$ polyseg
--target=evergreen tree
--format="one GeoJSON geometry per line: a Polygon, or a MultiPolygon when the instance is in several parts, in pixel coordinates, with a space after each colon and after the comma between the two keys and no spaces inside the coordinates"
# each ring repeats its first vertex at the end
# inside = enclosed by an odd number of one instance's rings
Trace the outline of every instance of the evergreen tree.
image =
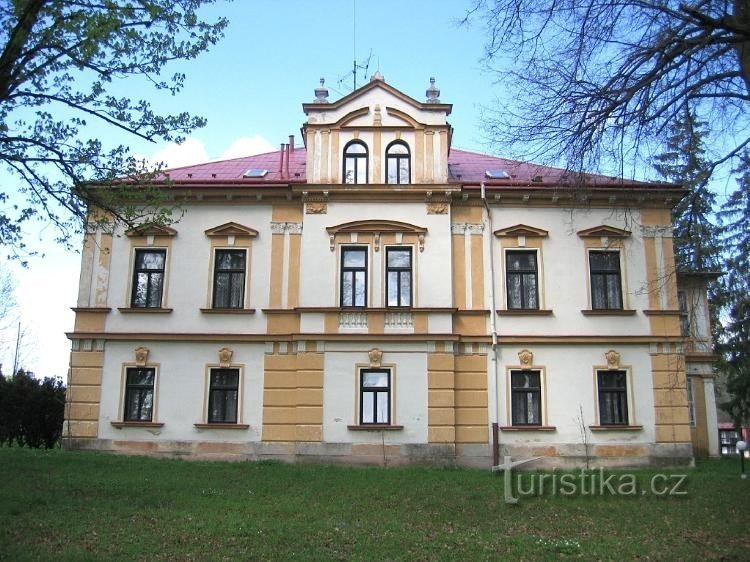
{"type": "Polygon", "coordinates": [[[708,187],[708,181],[711,175],[711,167],[705,156],[706,152],[703,138],[705,123],[697,120],[695,115],[687,108],[676,122],[667,140],[665,152],[655,158],[654,168],[667,180],[681,185],[689,191],[673,210],[674,242],[676,266],[678,271],[719,271],[721,248],[720,228],[711,220],[716,207],[716,196],[708,187]]]}
{"type": "Polygon", "coordinates": [[[733,171],[738,174],[738,188],[731,194],[719,213],[720,218],[724,226],[724,239],[726,246],[725,273],[723,281],[728,295],[727,312],[728,318],[725,324],[724,336],[720,348],[723,359],[723,369],[727,374],[727,389],[730,395],[730,400],[722,406],[730,413],[738,426],[750,422],[750,227],[750,153],[746,152],[742,156],[739,167],[733,171]]]}

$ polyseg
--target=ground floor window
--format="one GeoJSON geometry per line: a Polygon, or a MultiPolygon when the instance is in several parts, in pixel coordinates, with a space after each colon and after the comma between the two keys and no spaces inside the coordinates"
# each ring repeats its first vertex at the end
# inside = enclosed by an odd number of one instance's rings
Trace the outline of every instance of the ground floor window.
{"type": "Polygon", "coordinates": [[[152,421],[153,417],[155,372],[155,368],[135,367],[126,369],[126,378],[124,408],[124,421],[152,421]]]}
{"type": "Polygon", "coordinates": [[[238,423],[239,372],[239,369],[227,368],[220,369],[212,369],[210,373],[208,410],[208,423],[238,423]]]}
{"type": "Polygon", "coordinates": [[[602,370],[597,372],[598,397],[599,405],[599,419],[601,425],[628,425],[627,377],[627,372],[623,370],[602,370]]]}
{"type": "Polygon", "coordinates": [[[541,375],[540,371],[534,370],[513,370],[511,373],[511,399],[512,421],[512,425],[542,425],[541,390],[541,375]]]}
{"type": "Polygon", "coordinates": [[[391,371],[387,369],[363,369],[360,373],[360,383],[359,394],[360,398],[359,419],[359,424],[383,424],[387,425],[391,423],[391,371]]]}

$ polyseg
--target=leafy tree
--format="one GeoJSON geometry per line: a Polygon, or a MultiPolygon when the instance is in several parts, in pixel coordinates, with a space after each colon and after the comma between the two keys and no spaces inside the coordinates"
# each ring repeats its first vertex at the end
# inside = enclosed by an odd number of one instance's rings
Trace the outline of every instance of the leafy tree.
{"type": "Polygon", "coordinates": [[[0,376],[0,445],[15,445],[36,448],[52,448],[58,444],[62,434],[66,390],[61,380],[53,378],[37,379],[21,369],[17,373],[9,377],[0,376]]]}
{"type": "Polygon", "coordinates": [[[735,171],[740,174],[738,181],[738,189],[731,194],[719,214],[724,224],[725,241],[727,245],[724,282],[730,295],[727,310],[728,319],[725,323],[725,333],[721,347],[724,362],[723,369],[728,374],[727,389],[731,397],[724,406],[738,425],[750,423],[750,227],[750,153],[744,152],[740,165],[735,171]]]}
{"type": "Polygon", "coordinates": [[[219,40],[228,21],[222,18],[214,22],[201,21],[197,12],[202,5],[213,4],[214,0],[7,0],[0,3],[0,158],[15,179],[22,201],[16,201],[10,191],[0,191],[0,244],[23,248],[21,228],[24,222],[34,217],[53,222],[60,230],[60,240],[65,242],[72,231],[81,229],[90,208],[96,207],[129,224],[168,212],[163,201],[156,197],[157,191],[144,188],[125,190],[90,189],[92,184],[106,185],[118,178],[140,178],[145,171],[145,165],[134,158],[125,144],[107,148],[99,138],[117,133],[149,141],[180,140],[193,129],[204,125],[204,119],[184,113],[161,115],[146,101],[131,98],[132,92],[148,89],[176,94],[183,87],[184,73],[165,78],[160,75],[169,62],[195,57],[219,40]]]}
{"type": "Polygon", "coordinates": [[[750,4],[745,0],[482,0],[476,0],[464,21],[478,23],[487,30],[486,60],[508,94],[498,111],[488,118],[490,135],[509,154],[543,161],[566,162],[571,170],[594,170],[602,160],[642,164],[675,123],[691,108],[710,123],[705,142],[717,152],[706,160],[708,175],[718,166],[739,155],[750,144],[748,110],[750,106],[750,4]]]}

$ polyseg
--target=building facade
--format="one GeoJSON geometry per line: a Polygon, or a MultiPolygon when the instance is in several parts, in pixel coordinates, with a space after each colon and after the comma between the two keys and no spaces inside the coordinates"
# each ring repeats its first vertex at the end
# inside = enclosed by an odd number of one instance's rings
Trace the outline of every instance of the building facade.
{"type": "Polygon", "coordinates": [[[451,149],[450,104],[442,103],[433,82],[421,103],[386,83],[378,73],[367,85],[336,101],[330,101],[322,81],[314,102],[304,104],[303,148],[291,141],[273,153],[170,170],[164,188],[181,201],[180,219],[169,225],[146,225],[127,231],[92,228],[85,239],[71,356],[65,442],[68,447],[207,458],[310,460],[387,464],[418,462],[489,467],[501,456],[540,456],[542,465],[561,466],[590,461],[601,465],[674,464],[692,463],[694,452],[686,369],[686,353],[673,259],[670,210],[682,194],[680,187],[597,176],[574,176],[559,170],[451,149]]]}

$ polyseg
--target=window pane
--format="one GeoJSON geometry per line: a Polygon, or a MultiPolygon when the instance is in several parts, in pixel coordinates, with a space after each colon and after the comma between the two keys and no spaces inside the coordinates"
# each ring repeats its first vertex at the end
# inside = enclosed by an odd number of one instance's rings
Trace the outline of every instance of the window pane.
{"type": "Polygon", "coordinates": [[[522,308],[523,306],[521,287],[522,277],[516,274],[508,275],[507,284],[507,288],[508,308],[522,308]]]}
{"type": "Polygon", "coordinates": [[[536,288],[536,274],[523,274],[523,291],[525,308],[537,308],[538,306],[536,288]]]}
{"type": "Polygon", "coordinates": [[[366,294],[365,275],[365,271],[356,271],[354,280],[355,284],[354,305],[357,306],[366,306],[366,294]]]}
{"type": "Polygon", "coordinates": [[[608,251],[604,252],[590,252],[589,258],[592,270],[603,271],[619,271],[619,252],[615,251],[608,251]]]}
{"type": "Polygon", "coordinates": [[[384,388],[388,387],[388,372],[362,372],[363,382],[363,387],[368,388],[377,387],[384,388]]]}
{"type": "Polygon", "coordinates": [[[388,297],[388,306],[399,306],[398,297],[398,272],[389,272],[387,277],[388,297]]]}
{"type": "Polygon", "coordinates": [[[356,184],[367,184],[367,164],[365,158],[359,158],[357,163],[356,176],[356,184]]]}
{"type": "Polygon", "coordinates": [[[400,299],[399,306],[411,306],[411,272],[401,272],[400,277],[400,299]]]}
{"type": "Polygon", "coordinates": [[[164,268],[165,251],[136,251],[136,267],[139,269],[159,270],[164,268]]]}
{"type": "Polygon", "coordinates": [[[619,275],[613,275],[611,274],[606,276],[607,294],[607,302],[609,308],[620,308],[622,304],[620,289],[620,282],[619,275]]]}
{"type": "Polygon", "coordinates": [[[371,392],[362,392],[361,419],[362,423],[374,423],[375,421],[374,414],[375,406],[374,402],[375,398],[375,393],[371,392]]]}
{"type": "Polygon", "coordinates": [[[403,144],[399,143],[395,143],[390,145],[388,149],[388,154],[409,154],[408,148],[403,144]]]}
{"type": "Polygon", "coordinates": [[[127,374],[127,385],[153,385],[154,381],[154,371],[151,369],[128,369],[127,374]]]}
{"type": "Polygon", "coordinates": [[[148,281],[149,275],[146,273],[138,273],[135,278],[134,285],[133,306],[146,306],[148,287],[148,281]]]}
{"type": "Polygon", "coordinates": [[[245,268],[245,258],[246,252],[243,250],[220,250],[216,252],[216,268],[221,270],[230,269],[236,270],[245,268]]]}
{"type": "Polygon", "coordinates": [[[342,272],[342,306],[353,306],[354,300],[353,282],[354,276],[354,272],[342,272]]]}
{"type": "Polygon", "coordinates": [[[394,184],[398,182],[398,171],[397,162],[392,158],[387,158],[387,183],[394,184]]]}
{"type": "Polygon", "coordinates": [[[411,267],[411,251],[407,249],[403,250],[395,250],[389,249],[387,253],[387,263],[388,267],[409,268],[411,267]]]}
{"type": "Polygon", "coordinates": [[[507,252],[507,255],[508,269],[512,271],[530,270],[535,271],[536,269],[536,256],[534,252],[507,252]]]}
{"type": "Polygon", "coordinates": [[[344,267],[365,267],[366,263],[366,250],[352,249],[345,249],[343,253],[343,263],[344,267]]]}
{"type": "Polygon", "coordinates": [[[243,305],[244,281],[244,273],[231,273],[231,286],[229,306],[233,308],[241,308],[243,305]]]}
{"type": "Polygon", "coordinates": [[[408,184],[410,180],[410,162],[409,158],[400,158],[399,161],[399,168],[400,182],[398,183],[404,184],[408,184]]]}
{"type": "Polygon", "coordinates": [[[147,307],[159,307],[161,303],[162,288],[163,280],[163,273],[152,273],[150,276],[150,287],[149,289],[147,307]]]}
{"type": "Polygon", "coordinates": [[[364,145],[360,143],[351,143],[346,148],[346,154],[366,154],[367,151],[364,145]]]}
{"type": "Polygon", "coordinates": [[[607,308],[607,292],[604,277],[600,275],[592,275],[591,281],[592,301],[592,308],[597,309],[607,308]]]}
{"type": "Polygon", "coordinates": [[[389,405],[389,399],[388,401],[389,393],[387,392],[376,392],[376,398],[377,404],[376,419],[377,423],[388,423],[389,421],[388,413],[389,405]]]}
{"type": "Polygon", "coordinates": [[[345,164],[344,183],[351,184],[355,184],[355,162],[354,158],[345,158],[345,164]]]}

